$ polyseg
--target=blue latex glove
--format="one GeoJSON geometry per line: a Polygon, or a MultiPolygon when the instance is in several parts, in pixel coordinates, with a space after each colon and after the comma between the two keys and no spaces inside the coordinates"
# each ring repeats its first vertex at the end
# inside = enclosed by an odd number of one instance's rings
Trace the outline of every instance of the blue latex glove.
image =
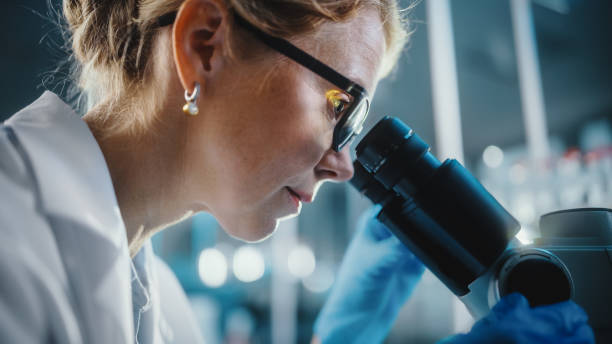
{"type": "Polygon", "coordinates": [[[587,323],[587,316],[580,306],[571,301],[567,301],[555,304],[530,308],[528,302],[521,294],[513,293],[501,299],[486,317],[476,322],[469,333],[456,335],[443,340],[437,344],[476,344],[483,343],[516,344],[587,344],[594,343],[594,336],[591,328],[587,323]]]}
{"type": "Polygon", "coordinates": [[[388,333],[401,307],[410,295],[423,273],[424,266],[384,225],[374,218],[380,207],[375,207],[361,217],[355,236],[348,248],[331,292],[315,324],[314,333],[322,343],[381,343],[388,333]]]}

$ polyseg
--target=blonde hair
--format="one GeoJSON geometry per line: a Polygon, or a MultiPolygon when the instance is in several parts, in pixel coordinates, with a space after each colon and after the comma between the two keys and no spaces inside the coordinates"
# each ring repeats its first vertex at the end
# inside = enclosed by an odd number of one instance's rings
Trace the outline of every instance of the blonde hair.
{"type": "MultiPolygon", "coordinates": [[[[146,111],[155,111],[155,99],[160,99],[154,95],[165,91],[165,86],[155,82],[156,74],[164,73],[152,63],[158,18],[168,13],[177,11],[184,0],[63,0],[63,11],[67,24],[74,62],[74,82],[78,88],[80,108],[87,111],[97,106],[104,106],[108,116],[122,116],[118,130],[130,128],[146,127],[147,119],[134,116],[134,106],[146,111]],[[140,102],[134,100],[141,97],[140,102]]],[[[278,1],[256,0],[225,0],[227,6],[268,33],[283,37],[289,37],[314,31],[321,23],[328,21],[342,22],[356,16],[364,7],[374,7],[379,11],[385,35],[386,45],[381,78],[391,71],[408,39],[408,22],[397,7],[396,0],[290,0],[278,1]]]]}

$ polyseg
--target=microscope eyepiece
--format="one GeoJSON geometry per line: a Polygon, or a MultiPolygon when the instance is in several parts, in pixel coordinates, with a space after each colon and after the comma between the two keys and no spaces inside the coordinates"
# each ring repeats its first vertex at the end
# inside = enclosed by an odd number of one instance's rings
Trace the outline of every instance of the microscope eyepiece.
{"type": "Polygon", "coordinates": [[[384,205],[393,197],[394,193],[386,188],[371,175],[363,166],[359,161],[354,161],[354,175],[350,182],[359,192],[363,194],[374,203],[384,205]]]}
{"type": "Polygon", "coordinates": [[[397,119],[386,116],[374,126],[356,147],[356,154],[360,157],[360,161],[367,170],[375,172],[380,166],[405,140],[413,134],[410,128],[397,119]]]}
{"type": "Polygon", "coordinates": [[[376,204],[383,205],[378,218],[390,228],[402,242],[408,246],[457,295],[468,294],[470,284],[499,258],[518,229],[518,223],[482,186],[457,160],[447,160],[442,164],[430,151],[430,147],[409,127],[397,118],[385,117],[366,135],[356,148],[355,175],[351,182],[354,187],[376,204]]]}
{"type": "Polygon", "coordinates": [[[573,298],[588,311],[591,324],[599,338],[611,338],[610,314],[609,299],[612,277],[610,266],[612,259],[612,210],[597,208],[572,209],[553,212],[542,216],[540,223],[541,238],[535,239],[535,246],[521,246],[515,236],[521,226],[468,170],[455,160],[449,159],[441,163],[430,151],[430,147],[409,127],[395,117],[385,117],[372,129],[356,147],[355,174],[350,183],[361,193],[382,208],[376,217],[451,290],[467,307],[474,317],[479,318],[487,314],[500,298],[514,292],[522,293],[532,306],[550,304],[573,298]]]}
{"type": "Polygon", "coordinates": [[[416,192],[415,188],[426,183],[440,165],[439,161],[430,153],[430,148],[412,129],[396,118],[386,116],[382,119],[364,138],[358,145],[356,149],[358,160],[365,169],[370,173],[386,188],[401,194],[406,197],[410,194],[416,192]]]}

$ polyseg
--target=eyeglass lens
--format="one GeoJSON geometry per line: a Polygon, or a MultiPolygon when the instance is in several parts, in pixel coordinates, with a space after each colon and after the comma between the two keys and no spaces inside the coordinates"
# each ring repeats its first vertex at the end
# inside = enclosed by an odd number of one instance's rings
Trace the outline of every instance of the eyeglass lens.
{"type": "Polygon", "coordinates": [[[347,120],[339,130],[335,149],[339,151],[356,135],[360,133],[369,109],[369,103],[367,98],[362,98],[359,102],[351,112],[348,116],[347,120]]]}

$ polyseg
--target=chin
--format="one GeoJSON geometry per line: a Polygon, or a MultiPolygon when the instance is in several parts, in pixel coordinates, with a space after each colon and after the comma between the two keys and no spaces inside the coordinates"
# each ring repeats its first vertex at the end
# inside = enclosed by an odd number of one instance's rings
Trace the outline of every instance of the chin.
{"type": "Polygon", "coordinates": [[[221,226],[227,234],[239,240],[249,243],[255,243],[263,241],[272,235],[277,229],[279,221],[278,219],[268,219],[264,221],[255,221],[255,223],[246,223],[242,222],[235,224],[226,224],[220,223],[221,226]]]}

